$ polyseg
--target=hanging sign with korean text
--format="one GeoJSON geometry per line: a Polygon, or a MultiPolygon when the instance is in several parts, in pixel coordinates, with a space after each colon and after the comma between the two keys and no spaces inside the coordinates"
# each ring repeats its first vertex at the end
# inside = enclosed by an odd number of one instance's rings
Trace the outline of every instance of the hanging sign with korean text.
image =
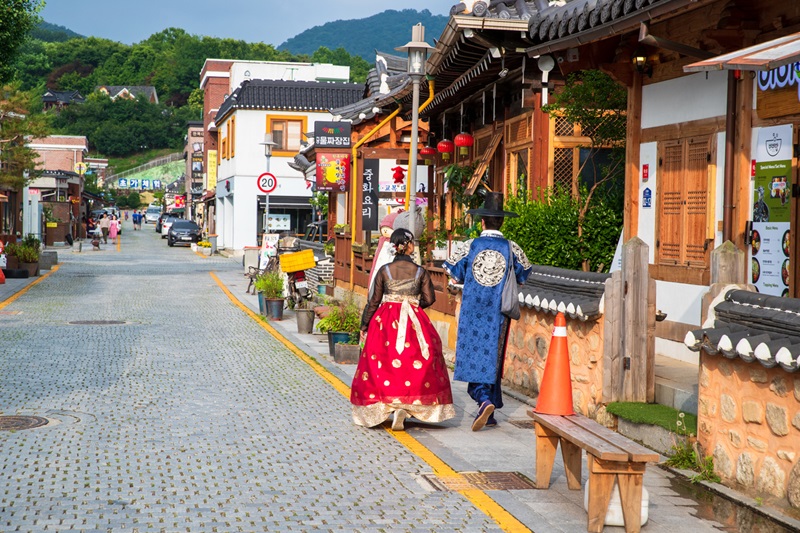
{"type": "Polygon", "coordinates": [[[380,159],[365,159],[363,164],[362,185],[362,231],[377,231],[379,222],[378,217],[378,192],[380,159]]]}
{"type": "Polygon", "coordinates": [[[351,145],[351,124],[344,122],[324,122],[316,121],[314,128],[314,141],[317,149],[324,148],[349,148],[351,145]]]}
{"type": "Polygon", "coordinates": [[[318,191],[339,192],[346,192],[349,190],[350,178],[350,155],[325,152],[318,152],[316,158],[316,185],[318,191]]]}

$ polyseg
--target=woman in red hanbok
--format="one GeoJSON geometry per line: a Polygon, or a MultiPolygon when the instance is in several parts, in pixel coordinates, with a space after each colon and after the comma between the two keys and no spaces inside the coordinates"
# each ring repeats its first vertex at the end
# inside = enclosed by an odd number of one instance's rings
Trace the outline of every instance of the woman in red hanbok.
{"type": "Polygon", "coordinates": [[[362,318],[361,333],[365,341],[351,389],[354,422],[358,425],[369,427],[378,425],[392,417],[392,430],[402,430],[405,418],[412,417],[425,422],[441,422],[455,416],[448,372],[442,353],[441,339],[423,309],[432,305],[435,300],[433,285],[427,271],[413,262],[410,257],[414,250],[413,236],[408,230],[398,229],[391,235],[391,243],[396,251],[394,260],[380,268],[375,280],[375,288],[362,318]]]}

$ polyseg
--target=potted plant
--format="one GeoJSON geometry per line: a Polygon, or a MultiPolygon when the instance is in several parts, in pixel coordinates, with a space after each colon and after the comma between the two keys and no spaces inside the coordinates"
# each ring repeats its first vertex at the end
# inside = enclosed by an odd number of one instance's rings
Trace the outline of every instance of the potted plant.
{"type": "Polygon", "coordinates": [[[254,285],[256,290],[264,300],[265,304],[266,316],[270,317],[275,320],[282,320],[283,316],[284,300],[284,283],[283,274],[279,271],[267,271],[256,278],[254,285]]]}
{"type": "Polygon", "coordinates": [[[5,246],[5,252],[7,261],[6,268],[10,270],[15,270],[19,268],[19,261],[17,257],[16,252],[18,246],[16,242],[8,242],[5,246]]]}
{"type": "Polygon", "coordinates": [[[308,300],[302,300],[294,309],[296,317],[298,333],[311,334],[313,331],[315,318],[315,314],[314,310],[308,307],[308,300]]]}
{"type": "Polygon", "coordinates": [[[334,231],[338,234],[345,234],[349,232],[350,228],[349,224],[344,223],[346,224],[338,224],[334,225],[334,231]]]}
{"type": "Polygon", "coordinates": [[[352,299],[343,302],[333,303],[329,306],[329,313],[318,323],[318,329],[322,332],[328,334],[329,350],[330,355],[334,357],[334,361],[340,363],[356,363],[359,355],[359,338],[361,315],[358,307],[352,299]]]}
{"type": "Polygon", "coordinates": [[[15,254],[19,262],[19,268],[22,269],[27,270],[30,276],[37,276],[39,268],[39,249],[31,245],[22,243],[18,245],[15,250],[15,254]]]}

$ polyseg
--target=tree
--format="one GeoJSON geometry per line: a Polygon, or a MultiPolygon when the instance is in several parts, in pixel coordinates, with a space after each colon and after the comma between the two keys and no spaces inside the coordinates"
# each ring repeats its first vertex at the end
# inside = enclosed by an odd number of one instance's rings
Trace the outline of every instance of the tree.
{"type": "MultiPolygon", "coordinates": [[[[587,214],[592,204],[592,197],[604,186],[624,177],[624,157],[626,133],[627,90],[606,74],[598,70],[587,70],[569,75],[563,89],[554,95],[551,103],[542,107],[545,112],[558,114],[580,127],[581,135],[590,139],[588,150],[574,177],[575,181],[586,186],[586,191],[579,194],[578,202],[577,237],[581,239],[587,214]]],[[[583,266],[584,270],[588,270],[588,262],[584,259],[583,266]]]]}
{"type": "Polygon", "coordinates": [[[142,202],[140,194],[135,191],[129,193],[127,200],[127,205],[132,209],[137,210],[142,206],[142,202]]]}
{"type": "Polygon", "coordinates": [[[10,80],[13,75],[13,60],[18,50],[39,20],[38,14],[44,5],[43,0],[4,0],[0,5],[0,83],[10,80]]]}
{"type": "Polygon", "coordinates": [[[36,160],[39,154],[27,146],[28,138],[40,138],[48,135],[44,115],[30,115],[33,104],[33,95],[19,91],[19,83],[0,87],[0,189],[4,189],[20,191],[30,181],[36,177],[36,160]]]}

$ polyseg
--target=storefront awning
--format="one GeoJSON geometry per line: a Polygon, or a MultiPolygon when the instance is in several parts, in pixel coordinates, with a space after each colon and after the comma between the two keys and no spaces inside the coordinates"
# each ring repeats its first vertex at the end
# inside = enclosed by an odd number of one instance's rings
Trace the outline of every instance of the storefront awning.
{"type": "Polygon", "coordinates": [[[701,72],[706,71],[731,70],[767,71],[800,61],[800,33],[796,33],[736,51],[687,65],[683,67],[684,72],[701,72]]]}

